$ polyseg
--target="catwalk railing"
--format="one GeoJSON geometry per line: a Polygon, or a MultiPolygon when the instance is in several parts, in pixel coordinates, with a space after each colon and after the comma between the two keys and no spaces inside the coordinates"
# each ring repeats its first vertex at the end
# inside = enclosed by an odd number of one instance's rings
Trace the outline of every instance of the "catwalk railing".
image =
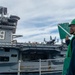
{"type": "Polygon", "coordinates": [[[18,75],[20,75],[20,72],[38,72],[39,74],[40,75],[46,73],[50,72],[48,73],[52,72],[50,73],[54,72],[52,73],[57,72],[62,72],[63,66],[64,58],[60,58],[58,59],[51,59],[43,60],[39,59],[39,61],[36,61],[24,62],[20,60],[19,59],[18,66],[18,75]]]}

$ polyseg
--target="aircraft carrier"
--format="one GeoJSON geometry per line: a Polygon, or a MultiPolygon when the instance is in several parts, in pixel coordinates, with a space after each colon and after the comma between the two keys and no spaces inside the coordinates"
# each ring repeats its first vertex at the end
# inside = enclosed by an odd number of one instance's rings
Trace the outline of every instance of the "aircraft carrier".
{"type": "Polygon", "coordinates": [[[15,34],[18,20],[20,20],[20,18],[19,17],[14,15],[6,16],[7,14],[7,8],[5,7],[0,7],[0,75],[61,75],[63,66],[64,56],[65,58],[65,53],[67,48],[65,44],[56,45],[55,43],[55,39],[51,39],[53,40],[47,42],[48,41],[43,40],[46,42],[45,43],[37,43],[39,42],[31,43],[32,42],[26,43],[21,43],[16,41],[18,40],[14,40],[14,38],[19,37],[21,37],[21,35],[17,35],[15,34]]]}

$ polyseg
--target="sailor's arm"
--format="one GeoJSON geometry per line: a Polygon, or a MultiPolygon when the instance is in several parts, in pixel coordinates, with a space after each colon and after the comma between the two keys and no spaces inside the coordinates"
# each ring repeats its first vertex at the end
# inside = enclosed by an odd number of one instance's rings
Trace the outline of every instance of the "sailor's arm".
{"type": "Polygon", "coordinates": [[[69,45],[70,41],[69,37],[67,36],[66,36],[65,40],[67,47],[69,45]]]}

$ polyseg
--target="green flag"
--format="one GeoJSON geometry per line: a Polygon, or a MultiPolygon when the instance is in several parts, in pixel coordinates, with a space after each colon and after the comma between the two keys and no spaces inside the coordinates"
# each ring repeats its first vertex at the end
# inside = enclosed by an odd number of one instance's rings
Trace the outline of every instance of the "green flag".
{"type": "Polygon", "coordinates": [[[70,36],[72,36],[70,34],[70,30],[69,23],[61,23],[63,24],[59,24],[58,27],[60,38],[60,39],[64,39],[67,35],[70,36]]]}

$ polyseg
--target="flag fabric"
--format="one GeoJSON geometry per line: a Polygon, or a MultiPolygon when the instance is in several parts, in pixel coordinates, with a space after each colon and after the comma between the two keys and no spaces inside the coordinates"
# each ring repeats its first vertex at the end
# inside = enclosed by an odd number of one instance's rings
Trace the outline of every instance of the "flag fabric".
{"type": "Polygon", "coordinates": [[[58,25],[59,35],[60,35],[60,39],[62,39],[66,38],[67,34],[68,36],[72,36],[70,34],[70,30],[69,23],[62,23],[58,25]]]}

